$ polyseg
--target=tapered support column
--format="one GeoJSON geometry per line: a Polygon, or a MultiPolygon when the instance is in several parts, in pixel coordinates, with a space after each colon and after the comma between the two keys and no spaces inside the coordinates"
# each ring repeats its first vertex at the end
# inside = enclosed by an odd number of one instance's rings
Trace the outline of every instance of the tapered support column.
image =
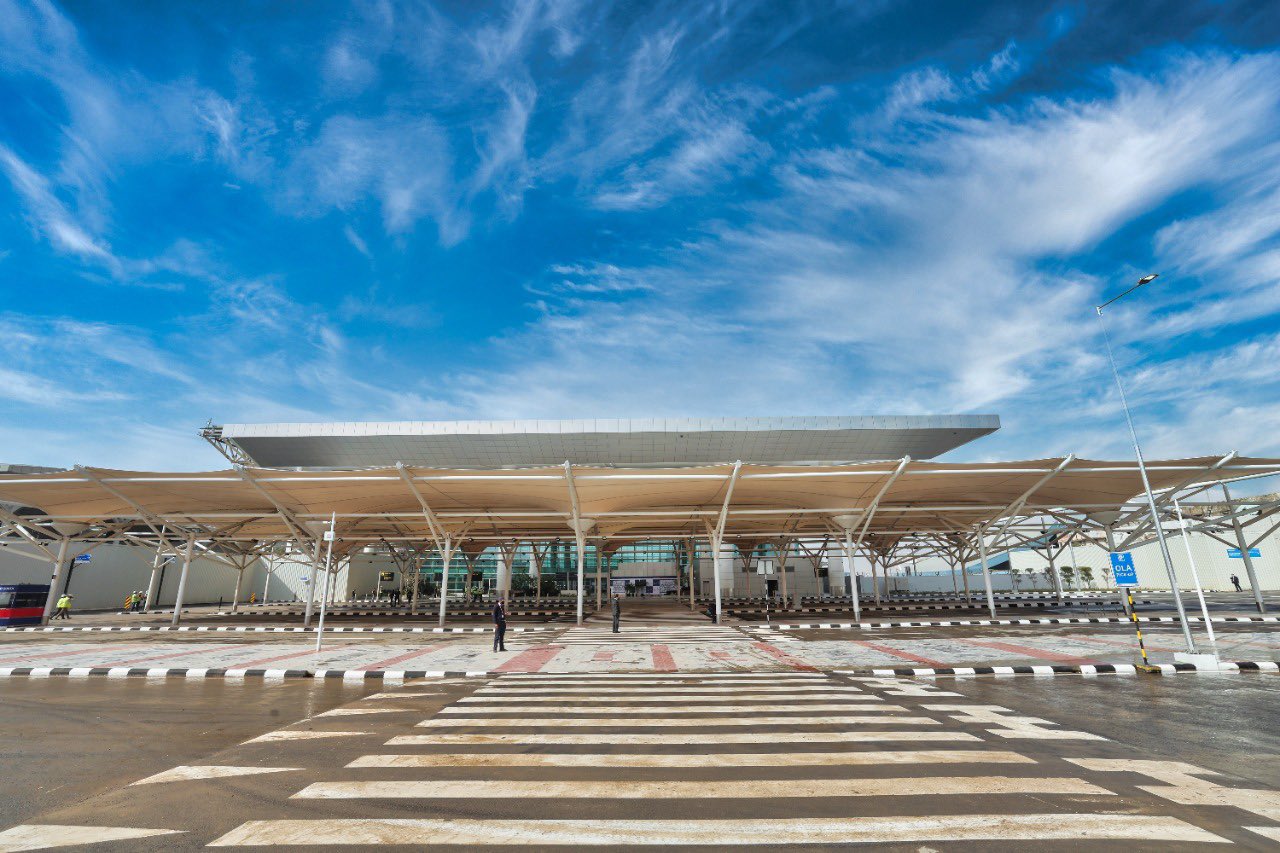
{"type": "Polygon", "coordinates": [[[178,627],[180,623],[187,581],[194,548],[194,537],[188,536],[183,556],[183,561],[171,623],[171,627],[178,627]]]}
{"type": "Polygon", "coordinates": [[[721,581],[721,542],[713,536],[709,541],[712,552],[712,562],[714,597],[714,607],[715,623],[719,624],[721,620],[722,606],[721,581]]]}
{"type": "Polygon", "coordinates": [[[994,621],[996,614],[992,582],[988,564],[985,537],[985,530],[979,528],[978,537],[979,553],[987,603],[990,616],[994,621]]]}
{"type": "Polygon", "coordinates": [[[1055,558],[1051,546],[1047,551],[1050,573],[1056,596],[1056,604],[1061,607],[1064,603],[1064,593],[1061,578],[1055,563],[1055,558]]]}
{"type": "Polygon", "coordinates": [[[843,535],[843,548],[846,561],[849,568],[851,601],[855,622],[860,622],[860,598],[856,575],[854,568],[854,548],[851,529],[846,528],[843,535]]]}
{"type": "Polygon", "coordinates": [[[304,628],[309,628],[312,620],[316,595],[316,585],[321,547],[321,541],[318,536],[315,541],[311,563],[310,581],[307,586],[308,590],[304,613],[304,628]]]}
{"type": "Polygon", "coordinates": [[[266,566],[262,602],[264,605],[268,600],[270,582],[274,569],[274,563],[270,560],[266,560],[266,566]]]}
{"type": "Polygon", "coordinates": [[[41,625],[47,625],[51,617],[62,586],[69,540],[64,538],[59,540],[58,550],[53,562],[53,571],[49,591],[41,621],[41,625]]]}
{"type": "Polygon", "coordinates": [[[156,609],[162,568],[164,559],[160,545],[158,545],[153,560],[153,564],[146,594],[146,601],[145,612],[150,612],[156,609]]]}
{"type": "Polygon", "coordinates": [[[695,569],[697,562],[697,548],[695,540],[691,539],[686,542],[686,547],[688,559],[689,602],[690,611],[696,610],[695,569]]]}
{"type": "Polygon", "coordinates": [[[576,565],[577,571],[577,581],[576,622],[580,627],[584,621],[584,594],[585,572],[585,539],[583,533],[579,530],[575,530],[576,565]]]}
{"type": "Polygon", "coordinates": [[[963,586],[963,592],[967,604],[972,605],[972,599],[968,577],[967,568],[963,556],[959,560],[959,565],[963,586]]]}
{"type": "Polygon", "coordinates": [[[443,546],[439,548],[442,559],[442,572],[440,589],[439,614],[439,625],[442,629],[446,624],[447,612],[448,583],[450,566],[454,550],[451,537],[444,537],[443,546]]]}
{"type": "MultiPolygon", "coordinates": [[[[1255,601],[1259,613],[1265,613],[1266,609],[1245,535],[1238,517],[1233,513],[1232,522],[1237,542],[1237,546],[1241,553],[1242,559],[1255,601]]],[[[1224,483],[1222,489],[1228,505],[1228,511],[1231,511],[1229,490],[1224,483]]]]}
{"type": "Polygon", "coordinates": [[[786,569],[787,555],[789,548],[789,543],[785,542],[779,543],[777,550],[778,569],[780,573],[780,591],[782,607],[785,608],[788,602],[788,583],[786,569]]]}
{"type": "Polygon", "coordinates": [[[238,572],[232,598],[231,611],[234,614],[237,610],[242,588],[243,581],[245,572],[245,568],[241,568],[238,572]]]}

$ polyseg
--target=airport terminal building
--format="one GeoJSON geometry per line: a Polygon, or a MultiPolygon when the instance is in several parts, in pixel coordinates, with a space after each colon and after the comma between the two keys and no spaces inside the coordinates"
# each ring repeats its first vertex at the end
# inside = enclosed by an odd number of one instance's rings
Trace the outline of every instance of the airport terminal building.
{"type": "MultiPolygon", "coordinates": [[[[311,599],[323,530],[334,528],[332,600],[356,599],[410,586],[429,597],[443,584],[452,596],[470,589],[576,595],[590,602],[612,592],[710,597],[849,595],[855,576],[860,597],[910,589],[980,595],[985,589],[1051,589],[1067,584],[1109,586],[1108,550],[1134,551],[1144,586],[1170,586],[1134,463],[1063,459],[1000,463],[953,463],[933,461],[1000,429],[997,415],[429,422],[210,425],[200,432],[233,468],[196,474],[36,469],[0,471],[0,568],[7,579],[48,582],[53,545],[65,542],[63,560],[89,555],[62,575],[85,608],[116,606],[130,590],[152,589],[156,605],[171,605],[183,583],[185,603],[311,599]]],[[[1250,574],[1261,588],[1280,588],[1273,501],[1208,499],[1209,487],[1280,472],[1280,462],[1226,455],[1149,463],[1164,533],[1182,532],[1168,505],[1175,494],[1186,499],[1192,552],[1170,548],[1181,587],[1194,560],[1206,585],[1224,589],[1229,574],[1250,574]]]]}

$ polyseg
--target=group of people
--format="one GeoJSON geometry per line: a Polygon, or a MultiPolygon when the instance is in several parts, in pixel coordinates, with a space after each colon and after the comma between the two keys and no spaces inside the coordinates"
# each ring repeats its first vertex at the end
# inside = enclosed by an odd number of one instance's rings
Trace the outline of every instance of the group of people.
{"type": "Polygon", "coordinates": [[[130,593],[125,599],[123,608],[125,612],[140,612],[146,607],[147,593],[140,590],[130,593]]]}
{"type": "Polygon", "coordinates": [[[57,600],[55,612],[51,618],[54,619],[69,619],[73,595],[64,592],[57,600]]]}

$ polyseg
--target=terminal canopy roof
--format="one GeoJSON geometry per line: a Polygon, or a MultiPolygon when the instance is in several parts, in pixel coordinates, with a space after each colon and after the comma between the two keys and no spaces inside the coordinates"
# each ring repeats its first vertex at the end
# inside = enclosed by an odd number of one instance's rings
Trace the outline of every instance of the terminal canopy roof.
{"type": "MultiPolygon", "coordinates": [[[[204,473],[149,473],[87,468],[51,473],[0,476],[0,500],[24,509],[0,511],[39,535],[71,535],[104,525],[143,531],[159,529],[229,542],[274,541],[315,537],[335,513],[338,536],[348,547],[384,541],[429,541],[440,536],[495,541],[567,538],[579,526],[588,536],[627,540],[705,536],[723,519],[726,540],[762,541],[772,537],[823,536],[849,529],[886,544],[911,534],[937,536],[974,530],[998,521],[1056,513],[1111,519],[1142,510],[1133,500],[1143,492],[1139,471],[1131,461],[1096,461],[1069,457],[1015,462],[954,463],[902,460],[829,466],[719,465],[696,468],[626,468],[571,465],[491,470],[400,467],[343,471],[294,471],[244,467],[204,473]]],[[[1221,481],[1280,473],[1280,460],[1227,456],[1148,462],[1152,489],[1171,493],[1221,481]]]]}

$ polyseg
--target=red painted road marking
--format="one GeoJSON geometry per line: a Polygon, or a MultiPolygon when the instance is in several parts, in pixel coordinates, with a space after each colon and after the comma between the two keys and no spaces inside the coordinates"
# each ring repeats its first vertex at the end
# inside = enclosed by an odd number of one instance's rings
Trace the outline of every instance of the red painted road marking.
{"type": "Polygon", "coordinates": [[[312,648],[307,650],[280,655],[257,659],[247,662],[234,664],[226,668],[232,669],[245,669],[276,661],[316,654],[312,648]]]}
{"type": "Polygon", "coordinates": [[[933,668],[947,667],[945,663],[916,655],[888,646],[868,641],[853,641],[855,645],[859,645],[888,655],[923,664],[933,668]]]}
{"type": "Polygon", "coordinates": [[[614,651],[597,651],[591,660],[595,661],[611,662],[618,653],[614,651]]]}
{"type": "MultiPolygon", "coordinates": [[[[67,653],[73,655],[87,654],[91,652],[96,654],[101,651],[114,650],[118,650],[128,648],[136,648],[136,644],[128,643],[98,647],[88,650],[78,650],[67,653]]],[[[23,661],[33,656],[48,653],[45,651],[33,651],[14,658],[0,659],[0,664],[5,663],[10,663],[23,661]]]]}
{"type": "Polygon", "coordinates": [[[1098,662],[1092,658],[1085,658],[1037,649],[1032,647],[1002,642],[963,639],[959,642],[1054,662],[1074,664],[1093,664],[1098,662]]]}
{"type": "Polygon", "coordinates": [[[676,671],[677,667],[673,657],[668,646],[664,644],[653,644],[651,648],[653,665],[655,670],[662,671],[676,671]]]}
{"type": "Polygon", "coordinates": [[[223,649],[231,648],[238,644],[211,647],[199,648],[184,652],[171,652],[162,654],[152,655],[146,657],[114,662],[110,666],[122,666],[159,660],[182,657],[223,649]]]}
{"type": "MultiPolygon", "coordinates": [[[[1133,648],[1136,652],[1136,641],[1132,640],[1125,641],[1115,640],[1108,640],[1100,638],[1074,636],[1069,638],[1071,639],[1080,642],[1120,647],[1133,648]]],[[[1180,651],[1174,648],[1156,645],[1146,641],[1148,637],[1144,636],[1144,645],[1148,650],[1157,651],[1180,651]]]]}
{"type": "Polygon", "coordinates": [[[807,664],[795,657],[770,644],[763,642],[755,642],[752,646],[765,652],[779,661],[788,665],[797,670],[816,672],[817,668],[807,664]]]}
{"type": "Polygon", "coordinates": [[[358,668],[366,670],[373,670],[382,669],[388,666],[416,657],[427,654],[442,648],[445,648],[447,644],[438,644],[416,650],[381,661],[363,666],[358,668]]]}
{"type": "Polygon", "coordinates": [[[537,672],[566,647],[561,645],[549,645],[536,647],[520,653],[504,663],[494,668],[494,672],[537,672]]]}

